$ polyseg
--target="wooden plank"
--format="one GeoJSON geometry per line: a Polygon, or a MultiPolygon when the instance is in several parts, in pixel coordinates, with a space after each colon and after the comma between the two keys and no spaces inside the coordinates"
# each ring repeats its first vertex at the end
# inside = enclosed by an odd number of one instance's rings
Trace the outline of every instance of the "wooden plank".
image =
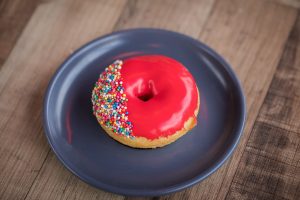
{"type": "MultiPolygon", "coordinates": [[[[49,147],[45,139],[41,121],[42,103],[44,92],[50,78],[55,70],[59,65],[72,51],[88,41],[103,34],[111,31],[121,12],[125,2],[121,0],[108,2],[104,1],[99,1],[64,0],[60,1],[48,1],[39,5],[29,23],[25,29],[12,52],[1,70],[0,77],[0,157],[0,199],[24,199],[28,193],[42,166],[49,151],[49,147]]],[[[41,193],[42,185],[36,184],[28,197],[39,199],[43,199],[54,191],[49,190],[41,193]]],[[[54,172],[67,177],[73,176],[68,172],[64,173],[54,172]]],[[[59,185],[68,184],[65,181],[59,185]]],[[[98,191],[98,196],[104,192],[98,191]]],[[[56,181],[49,184],[56,185],[56,181]]],[[[84,192],[88,193],[89,189],[84,192]]]]}
{"type": "MultiPolygon", "coordinates": [[[[191,13],[187,12],[181,13],[180,8],[187,10],[189,8],[190,4],[184,4],[179,1],[173,1],[171,0],[162,2],[162,1],[143,1],[131,1],[126,7],[119,19],[115,29],[134,27],[130,24],[142,24],[147,27],[153,27],[152,21],[157,19],[155,13],[156,11],[160,11],[160,20],[156,22],[156,25],[160,24],[165,25],[171,21],[175,21],[169,25],[168,28],[174,30],[179,30],[178,28],[179,24],[185,24],[194,17],[198,18],[197,24],[192,24],[194,28],[181,30],[192,35],[199,35],[204,24],[201,20],[206,19],[214,2],[204,3],[208,1],[189,1],[193,6],[199,8],[191,13]],[[144,20],[146,10],[150,13],[152,20],[144,20]],[[134,19],[134,23],[130,21],[134,19]]],[[[50,155],[46,160],[41,172],[37,178],[26,199],[121,199],[125,197],[114,195],[107,195],[107,193],[101,192],[89,186],[81,181],[76,177],[75,177],[63,167],[59,163],[56,159],[54,159],[51,152],[50,155]],[[56,175],[52,176],[55,170],[56,175]]],[[[70,17],[73,13],[69,13],[70,17]]],[[[35,18],[36,14],[32,17],[35,18]]]]}
{"type": "Polygon", "coordinates": [[[300,0],[273,0],[271,1],[275,1],[279,3],[287,6],[291,6],[295,8],[298,8],[299,10],[300,6],[300,0]]]}
{"type": "Polygon", "coordinates": [[[213,0],[208,1],[202,0],[191,0],[187,1],[175,0],[167,0],[163,1],[159,0],[148,1],[138,0],[140,1],[130,0],[124,11],[124,12],[117,24],[115,29],[123,29],[143,27],[150,27],[167,29],[183,33],[195,37],[199,35],[202,30],[204,25],[212,10],[213,5],[215,1],[213,0]]]}
{"type": "Polygon", "coordinates": [[[295,20],[297,12],[294,8],[288,7],[269,1],[251,1],[219,0],[216,4],[203,32],[199,38],[214,48],[224,56],[231,64],[241,81],[247,101],[247,122],[245,126],[244,134],[236,150],[230,160],[220,169],[206,180],[192,188],[161,199],[224,199],[226,195],[249,137],[252,128],[260,107],[268,89],[280,57],[285,42],[289,32],[295,20]]]}
{"type": "Polygon", "coordinates": [[[14,46],[23,29],[27,23],[40,0],[32,0],[28,1],[20,0],[2,0],[0,3],[0,69],[14,46]]]}
{"type": "Polygon", "coordinates": [[[227,199],[250,199],[258,199],[264,196],[267,199],[300,199],[300,113],[300,50],[300,18],[299,16],[286,45],[285,50],[273,80],[267,96],[264,102],[241,161],[227,197],[227,199]]]}
{"type": "Polygon", "coordinates": [[[45,162],[44,166],[40,172],[39,175],[26,199],[86,199],[90,200],[105,199],[114,199],[118,200],[120,199],[124,199],[124,197],[106,192],[104,192],[87,184],[83,182],[77,177],[72,174],[62,165],[51,151],[45,162]]]}
{"type": "MultiPolygon", "coordinates": [[[[293,166],[281,162],[270,157],[265,157],[247,150],[244,154],[241,163],[239,170],[237,172],[226,199],[237,199],[241,200],[246,199],[265,199],[272,200],[274,199],[289,200],[300,199],[299,190],[299,184],[300,170],[293,166]]],[[[265,128],[265,124],[260,124],[259,126],[265,128]]],[[[274,132],[278,130],[273,129],[274,132]]]]}

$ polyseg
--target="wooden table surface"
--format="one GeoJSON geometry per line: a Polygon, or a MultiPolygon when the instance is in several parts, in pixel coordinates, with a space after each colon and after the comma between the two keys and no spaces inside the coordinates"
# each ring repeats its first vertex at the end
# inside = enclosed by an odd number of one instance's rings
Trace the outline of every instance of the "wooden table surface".
{"type": "Polygon", "coordinates": [[[239,144],[233,155],[218,171],[200,183],[186,190],[166,196],[152,198],[160,199],[300,199],[300,13],[300,2],[296,0],[192,0],[188,1],[176,0],[111,0],[0,0],[0,138],[0,199],[16,200],[21,199],[137,199],[113,194],[93,188],[80,180],[69,172],[57,159],[47,143],[42,125],[42,103],[46,87],[52,75],[65,58],[77,48],[96,37],[118,30],[136,27],[154,27],[172,30],[189,35],[206,43],[225,57],[232,66],[242,83],[247,103],[247,119],[243,135],[239,144]]]}

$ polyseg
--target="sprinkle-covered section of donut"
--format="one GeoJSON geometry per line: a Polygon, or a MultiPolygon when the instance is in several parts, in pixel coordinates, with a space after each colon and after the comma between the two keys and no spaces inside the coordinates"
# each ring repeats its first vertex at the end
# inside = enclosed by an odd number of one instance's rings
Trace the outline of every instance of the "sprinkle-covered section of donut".
{"type": "Polygon", "coordinates": [[[118,60],[106,68],[104,72],[100,74],[100,76],[94,87],[92,95],[93,111],[94,114],[97,118],[101,125],[103,125],[114,132],[114,133],[123,135],[132,138],[134,137],[131,135],[133,126],[128,118],[127,103],[128,99],[127,99],[125,94],[121,75],[120,71],[122,67],[123,62],[120,60],[118,60]]]}

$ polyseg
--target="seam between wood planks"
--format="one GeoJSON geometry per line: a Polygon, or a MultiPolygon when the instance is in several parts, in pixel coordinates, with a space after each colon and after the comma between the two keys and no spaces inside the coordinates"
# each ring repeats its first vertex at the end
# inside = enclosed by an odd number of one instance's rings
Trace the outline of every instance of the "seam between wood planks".
{"type": "MultiPolygon", "coordinates": [[[[44,161],[42,163],[41,167],[39,169],[37,174],[32,182],[32,183],[29,188],[24,198],[24,200],[26,199],[28,195],[31,190],[31,189],[33,186],[41,171],[41,170],[46,162],[48,155],[49,157],[50,151],[52,151],[50,147],[49,148],[49,149],[46,156],[45,157],[44,161]]],[[[44,132],[44,129],[43,130],[44,132]]]]}
{"type": "Polygon", "coordinates": [[[122,11],[120,15],[113,28],[113,31],[115,31],[119,30],[122,20],[124,17],[124,16],[128,18],[130,18],[132,16],[132,12],[134,12],[134,7],[136,6],[137,0],[128,0],[125,2],[127,2],[122,11]],[[128,11],[128,15],[127,17],[127,13],[128,11]]]}
{"type": "Polygon", "coordinates": [[[266,1],[271,1],[276,4],[283,6],[291,7],[294,8],[299,9],[300,7],[300,1],[298,0],[268,0],[266,1]]]}
{"type": "MultiPolygon", "coordinates": [[[[6,22],[8,22],[8,25],[9,29],[17,27],[17,31],[12,30],[12,37],[9,37],[8,42],[9,40],[8,47],[8,52],[3,54],[2,55],[0,61],[0,73],[2,68],[5,64],[7,60],[19,39],[32,16],[36,9],[43,0],[33,0],[28,4],[26,5],[30,5],[28,7],[24,6],[28,9],[25,9],[25,13],[21,13],[21,16],[19,15],[15,18],[11,16],[5,16],[5,13],[3,19],[0,15],[0,20],[3,20],[3,23],[7,25],[6,22]],[[12,21],[19,21],[18,25],[13,26],[15,27],[10,27],[10,24],[14,22],[12,21]],[[26,20],[18,20],[22,18],[22,19],[26,18],[24,19],[26,20]],[[18,30],[19,28],[20,25],[21,29],[22,30],[18,30]]],[[[2,1],[0,0],[0,7],[1,5],[0,10],[4,9],[11,3],[6,3],[9,1],[2,1]]],[[[8,11],[10,8],[18,10],[20,7],[24,8],[17,3],[17,5],[14,5],[10,7],[8,7],[8,11]]],[[[16,0],[13,1],[15,2],[11,1],[15,4],[16,0]]]]}
{"type": "Polygon", "coordinates": [[[204,22],[202,30],[200,30],[200,32],[197,37],[196,39],[199,40],[198,38],[201,38],[201,35],[203,35],[203,31],[204,32],[208,22],[210,18],[215,11],[215,7],[216,7],[217,0],[215,0],[213,3],[211,8],[206,18],[206,21],[204,22]]]}

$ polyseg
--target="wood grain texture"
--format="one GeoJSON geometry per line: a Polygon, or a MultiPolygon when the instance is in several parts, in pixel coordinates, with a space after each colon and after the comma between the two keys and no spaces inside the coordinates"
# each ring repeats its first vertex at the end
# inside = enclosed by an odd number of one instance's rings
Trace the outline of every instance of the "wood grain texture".
{"type": "Polygon", "coordinates": [[[271,1],[275,1],[279,3],[284,5],[289,6],[296,8],[298,8],[299,10],[300,6],[300,0],[273,0],[271,1]]]}
{"type": "MultiPolygon", "coordinates": [[[[114,1],[110,2],[102,1],[74,1],[64,0],[62,1],[50,1],[40,4],[34,14],[5,64],[1,70],[0,77],[0,155],[1,159],[0,166],[0,199],[23,199],[29,194],[28,198],[37,199],[44,199],[54,191],[50,190],[40,192],[39,188],[44,189],[42,185],[34,185],[34,190],[28,193],[39,172],[44,162],[49,150],[43,131],[41,119],[42,105],[42,101],[47,84],[54,71],[65,58],[75,49],[84,43],[101,35],[111,31],[120,14],[126,1],[114,1]],[[102,19],[100,23],[98,19],[102,19]]],[[[56,172],[62,176],[72,176],[69,172],[62,173],[56,172]]],[[[98,190],[98,194],[104,194],[104,193],[98,190]]],[[[55,181],[49,184],[56,185],[55,181]]],[[[85,191],[86,195],[90,191],[85,191]]],[[[50,168],[52,177],[52,169],[50,168]]]]}
{"type": "Polygon", "coordinates": [[[138,1],[134,0],[130,0],[125,8],[122,15],[120,19],[116,25],[116,29],[124,29],[142,27],[148,27],[161,28],[175,31],[190,35],[190,36],[197,37],[202,30],[212,10],[215,0],[191,0],[187,1],[177,0],[167,0],[163,1],[159,0],[147,1],[140,0],[138,1]]]}
{"type": "Polygon", "coordinates": [[[300,111],[300,16],[298,19],[289,37],[284,53],[269,90],[253,129],[232,184],[228,194],[227,199],[300,199],[300,111]]]}
{"type": "Polygon", "coordinates": [[[45,162],[44,166],[40,172],[38,177],[30,191],[26,199],[63,199],[61,200],[70,199],[78,199],[98,200],[106,199],[104,200],[112,199],[119,200],[124,199],[124,197],[99,190],[79,180],[79,178],[70,173],[58,160],[55,155],[51,152],[47,158],[45,162]]]}
{"type": "MultiPolygon", "coordinates": [[[[300,115],[292,109],[300,104],[290,99],[278,100],[279,97],[288,97],[277,92],[274,96],[277,100],[268,100],[274,103],[278,101],[282,108],[288,104],[290,112],[283,109],[266,108],[270,118],[276,117],[281,119],[280,123],[270,121],[266,114],[261,117],[261,125],[256,124],[252,134],[264,130],[265,138],[271,125],[276,124],[271,130],[281,135],[281,130],[289,130],[289,140],[296,141],[288,144],[284,151],[277,150],[268,145],[258,151],[255,145],[256,139],[251,136],[248,145],[247,144],[253,125],[268,89],[275,71],[286,40],[296,18],[296,9],[272,1],[250,0],[215,0],[166,1],[120,0],[116,1],[74,0],[57,0],[42,2],[38,7],[3,67],[0,74],[0,112],[5,114],[0,116],[0,199],[124,199],[124,197],[107,193],[96,189],[82,182],[63,167],[49,149],[44,136],[41,123],[42,101],[46,85],[54,71],[66,57],[82,44],[98,36],[113,30],[137,27],[149,27],[164,28],[184,33],[199,39],[210,45],[223,55],[232,65],[242,82],[247,102],[248,117],[243,137],[236,151],[229,161],[214,174],[201,183],[189,189],[170,195],[153,199],[218,199],[242,197],[249,189],[240,181],[249,180],[242,173],[249,174],[253,172],[253,167],[262,162],[261,170],[268,174],[273,172],[276,181],[284,173],[283,183],[287,183],[277,192],[286,191],[295,192],[295,184],[297,180],[289,177],[298,174],[299,154],[294,154],[298,136],[299,124],[293,119],[300,115]],[[269,158],[268,153],[272,154],[273,149],[278,154],[278,158],[269,158]],[[282,110],[286,115],[280,117],[275,114],[282,110]],[[263,155],[263,158],[253,157],[252,153],[258,155],[263,155]],[[269,165],[275,166],[271,170],[263,167],[269,165]],[[274,160],[281,164],[277,170],[274,160]]],[[[269,198],[271,192],[280,187],[273,184],[272,189],[262,188],[258,197],[269,198]]],[[[254,190],[256,183],[263,185],[267,182],[260,181],[248,183],[254,190]]],[[[292,99],[300,96],[298,90],[294,88],[295,94],[289,93],[292,99]]],[[[290,80],[299,79],[294,76],[283,84],[289,89],[290,80]]],[[[286,72],[282,72],[281,77],[285,81],[286,72]]],[[[288,199],[292,196],[282,196],[288,199]]]]}
{"type": "Polygon", "coordinates": [[[223,199],[225,198],[237,168],[259,110],[270,84],[284,46],[286,40],[296,18],[296,10],[270,1],[244,1],[226,0],[217,2],[211,14],[202,33],[199,38],[222,54],[231,64],[238,76],[242,84],[246,98],[248,114],[243,136],[238,146],[230,160],[215,173],[201,183],[189,189],[179,193],[161,198],[165,199],[223,199]]]}
{"type": "Polygon", "coordinates": [[[26,25],[36,7],[41,0],[32,0],[28,1],[20,0],[1,0],[0,3],[0,69],[14,46],[23,29],[26,25]]]}

